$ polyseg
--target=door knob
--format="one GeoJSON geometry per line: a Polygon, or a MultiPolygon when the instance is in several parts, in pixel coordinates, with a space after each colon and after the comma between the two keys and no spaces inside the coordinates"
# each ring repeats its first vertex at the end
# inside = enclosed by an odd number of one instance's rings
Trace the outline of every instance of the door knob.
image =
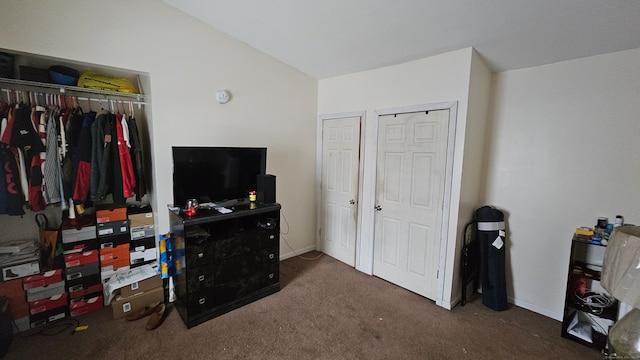
{"type": "Polygon", "coordinates": [[[380,211],[382,210],[381,206],[377,205],[374,207],[375,211],[380,211]]]}
{"type": "Polygon", "coordinates": [[[349,204],[354,205],[355,204],[355,200],[353,199],[352,198],[349,202],[349,204]]]}

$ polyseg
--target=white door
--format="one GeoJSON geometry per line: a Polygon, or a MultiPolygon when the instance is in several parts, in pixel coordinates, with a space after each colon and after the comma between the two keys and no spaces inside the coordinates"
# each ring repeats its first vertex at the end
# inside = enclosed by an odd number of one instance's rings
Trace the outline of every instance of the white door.
{"type": "Polygon", "coordinates": [[[431,299],[436,299],[440,243],[444,198],[449,116],[449,110],[431,111],[379,116],[376,185],[376,199],[373,274],[379,277],[431,299]]]}
{"type": "Polygon", "coordinates": [[[351,266],[355,266],[356,233],[359,165],[360,129],[360,117],[343,118],[323,120],[322,141],[321,221],[320,236],[320,245],[323,252],[351,266]]]}

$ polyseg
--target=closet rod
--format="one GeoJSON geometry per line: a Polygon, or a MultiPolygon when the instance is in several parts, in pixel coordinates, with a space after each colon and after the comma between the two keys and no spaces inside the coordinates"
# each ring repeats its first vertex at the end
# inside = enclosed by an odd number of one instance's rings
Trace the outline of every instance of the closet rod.
{"type": "MultiPolygon", "coordinates": [[[[116,103],[127,104],[131,103],[137,105],[139,110],[143,106],[147,105],[147,103],[142,101],[138,101],[130,99],[97,98],[84,97],[73,95],[69,95],[64,93],[59,95],[57,94],[39,92],[35,91],[31,91],[0,88],[0,99],[5,98],[2,95],[6,94],[6,98],[11,99],[11,93],[29,92],[40,96],[44,96],[49,95],[53,97],[56,96],[71,97],[78,101],[88,101],[104,103],[110,104],[116,103]]],[[[18,98],[21,96],[17,96],[18,98]]]]}
{"type": "Polygon", "coordinates": [[[150,97],[142,94],[136,94],[96,89],[71,86],[36,82],[24,80],[5,78],[0,78],[0,84],[7,84],[14,85],[20,88],[16,90],[36,92],[42,92],[43,88],[48,89],[57,90],[57,93],[70,95],[69,92],[80,94],[94,94],[130,100],[136,99],[139,102],[143,102],[150,97]]]}

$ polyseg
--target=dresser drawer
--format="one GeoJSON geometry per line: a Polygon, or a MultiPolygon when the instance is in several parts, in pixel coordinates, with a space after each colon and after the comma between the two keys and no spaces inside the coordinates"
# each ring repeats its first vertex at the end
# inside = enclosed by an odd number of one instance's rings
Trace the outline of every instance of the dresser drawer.
{"type": "Polygon", "coordinates": [[[251,256],[247,256],[245,264],[245,269],[248,275],[261,274],[268,272],[277,272],[278,267],[279,263],[279,253],[277,248],[271,248],[267,249],[260,249],[255,251],[251,253],[251,256]]]}
{"type": "Polygon", "coordinates": [[[190,316],[198,315],[199,313],[207,310],[213,308],[216,304],[215,297],[215,293],[213,288],[203,288],[201,291],[197,292],[190,293],[187,299],[187,306],[190,316]]]}
{"type": "Polygon", "coordinates": [[[185,244],[185,260],[188,267],[200,266],[214,262],[215,252],[215,242],[209,237],[200,236],[202,237],[187,238],[185,244]]]}
{"type": "Polygon", "coordinates": [[[244,238],[245,242],[245,246],[250,250],[253,250],[280,246],[279,245],[279,229],[257,229],[248,233],[244,238]]]}
{"type": "Polygon", "coordinates": [[[211,264],[206,266],[196,267],[195,268],[191,267],[187,269],[186,280],[187,291],[190,297],[193,294],[198,293],[206,289],[212,289],[214,285],[215,274],[214,268],[211,264]]]}

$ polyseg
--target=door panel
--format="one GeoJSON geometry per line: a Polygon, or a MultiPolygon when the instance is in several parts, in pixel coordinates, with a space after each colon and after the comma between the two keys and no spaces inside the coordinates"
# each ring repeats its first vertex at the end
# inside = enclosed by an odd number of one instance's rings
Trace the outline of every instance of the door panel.
{"type": "Polygon", "coordinates": [[[350,117],[337,119],[323,120],[322,152],[321,225],[320,233],[321,237],[320,246],[323,252],[351,266],[355,266],[355,259],[357,212],[360,134],[360,117],[350,117]]]}
{"type": "Polygon", "coordinates": [[[379,116],[376,186],[376,206],[374,244],[374,259],[373,274],[429,298],[435,299],[445,185],[444,187],[448,134],[449,110],[379,116]]]}

